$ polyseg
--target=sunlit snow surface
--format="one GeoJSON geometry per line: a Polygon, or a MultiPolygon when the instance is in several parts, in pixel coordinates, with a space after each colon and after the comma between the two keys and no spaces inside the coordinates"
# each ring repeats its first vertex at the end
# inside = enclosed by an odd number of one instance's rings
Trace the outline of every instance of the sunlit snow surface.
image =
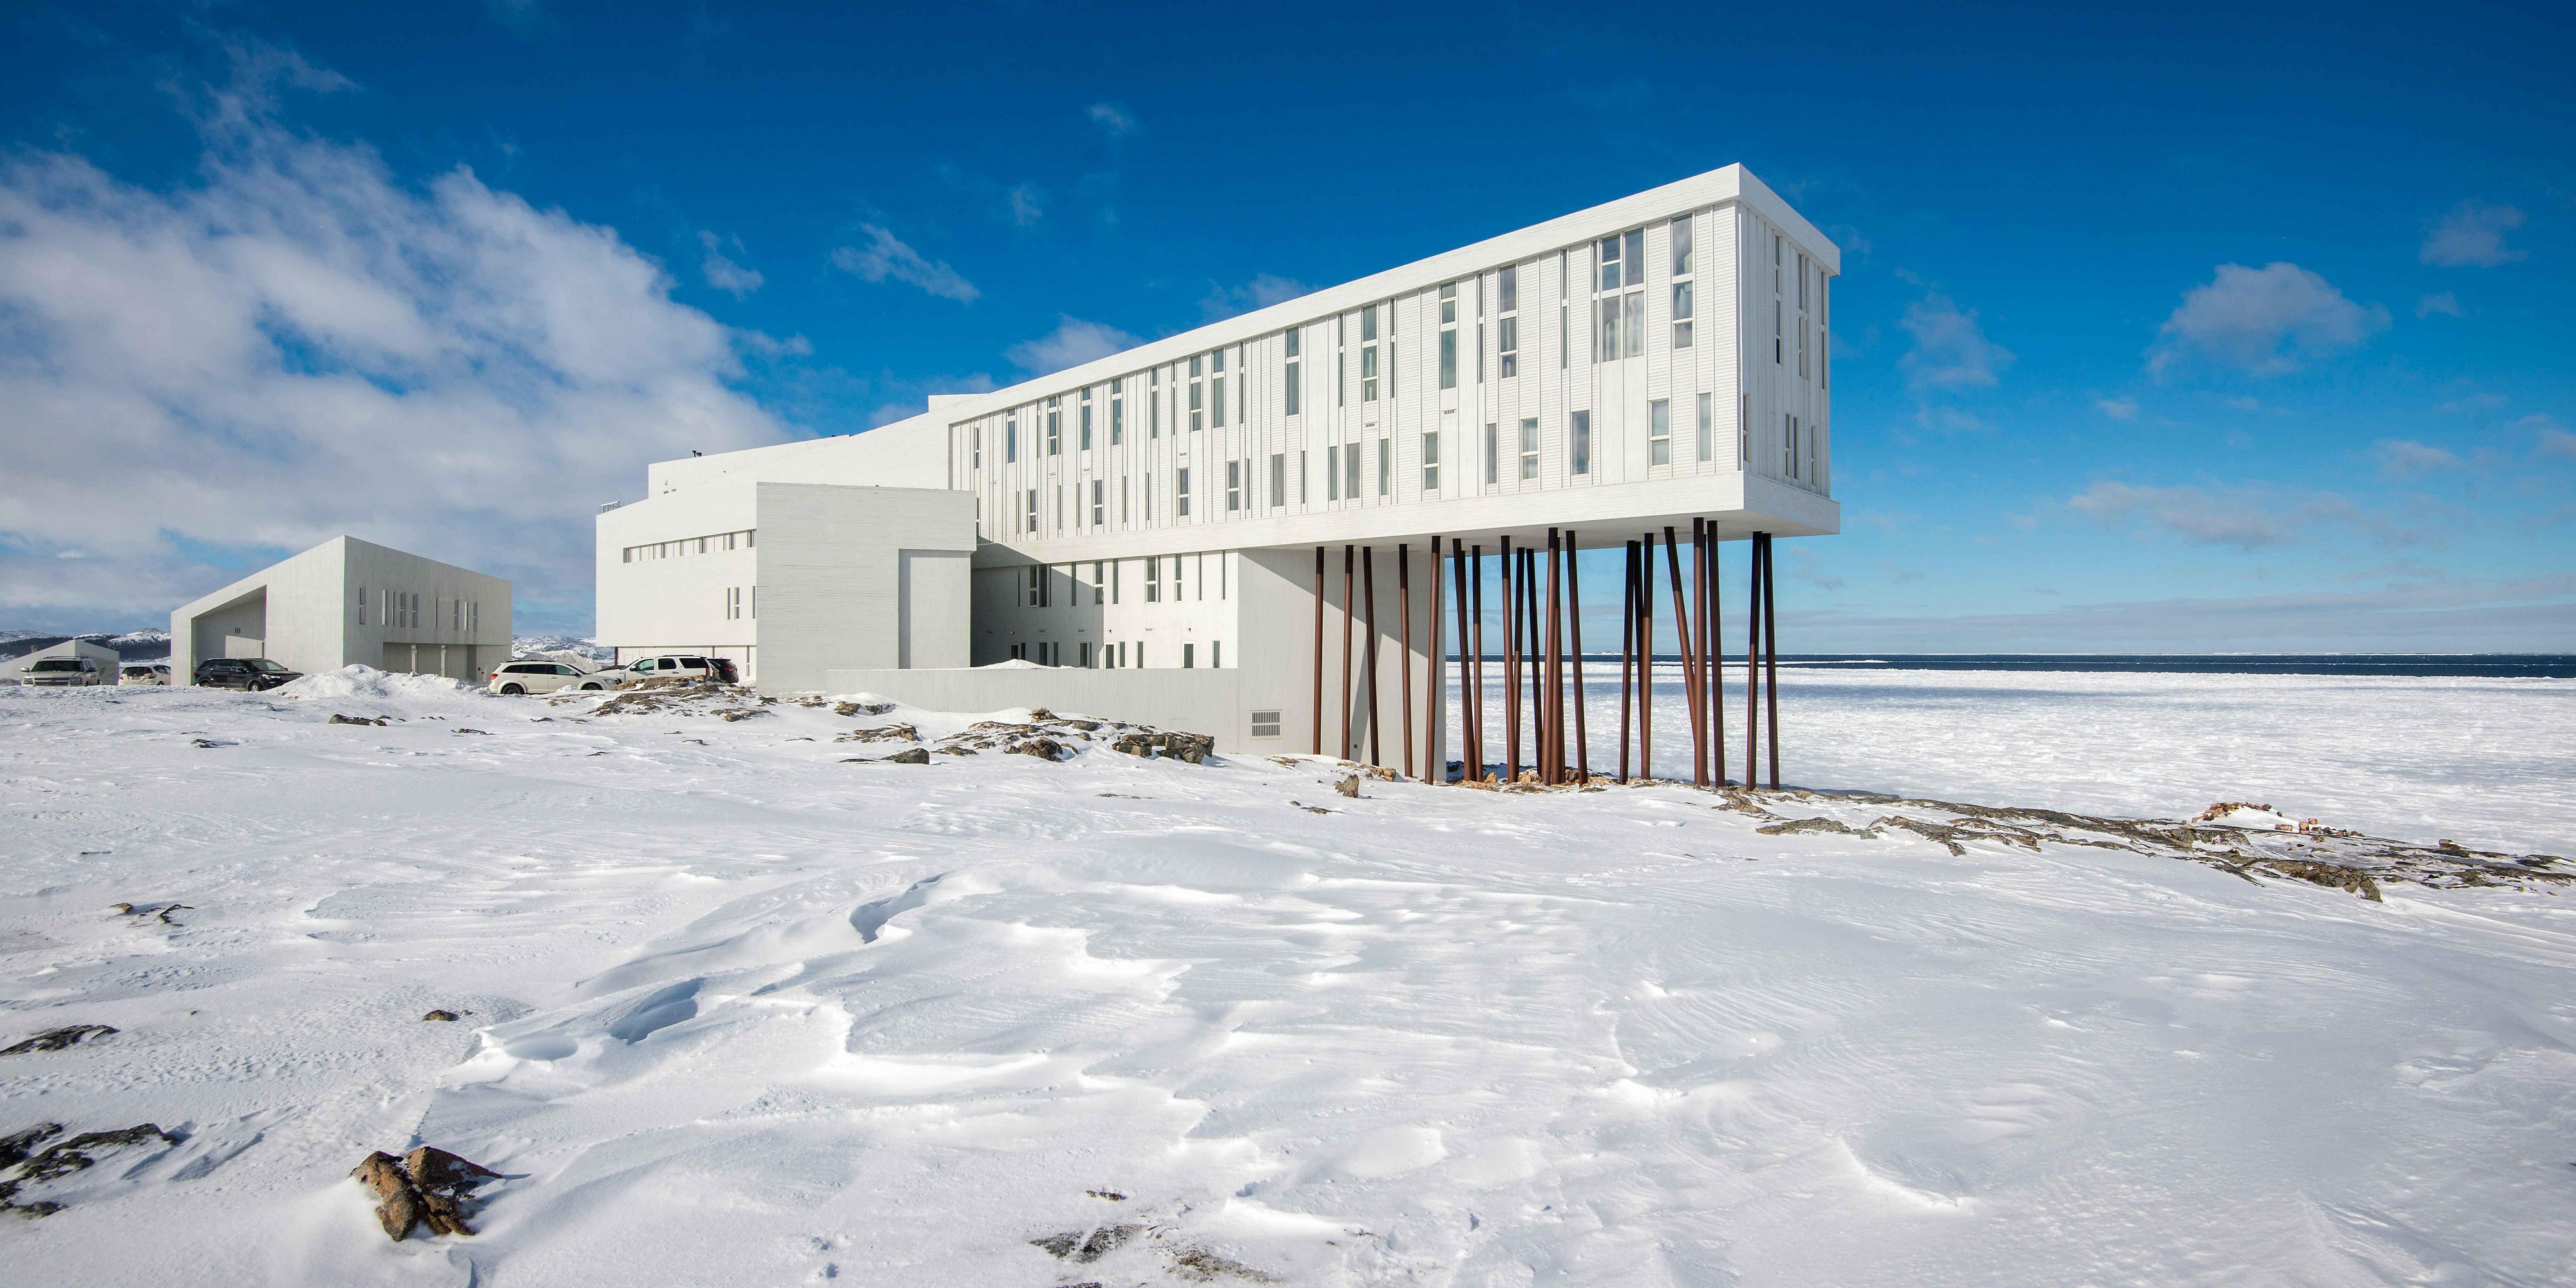
{"type": "MultiPolygon", "coordinates": [[[[993,1284],[1244,1282],[1452,1284],[2557,1283],[2576,1277],[2576,894],[2389,886],[2384,901],[2110,850],[1947,850],[1910,837],[1764,836],[1685,787],[1526,797],[1374,781],[1353,801],[1315,765],[1151,763],[1095,748],[1064,764],[993,753],[913,767],[841,763],[902,744],[833,742],[854,727],[907,719],[935,738],[968,718],[779,707],[740,722],[665,713],[620,716],[364,677],[318,677],[300,699],[149,689],[0,692],[0,1044],[73,1022],[123,1030],[72,1050],[0,1057],[0,1135],[46,1120],[81,1132],[153,1121],[187,1139],[65,1180],[57,1215],[0,1222],[8,1283],[993,1284]],[[366,1152],[424,1140],[504,1171],[476,1238],[386,1242],[349,1170],[366,1152]],[[1089,1265],[1056,1260],[1030,1240],[1128,1223],[1146,1230],[1089,1265]],[[176,900],[175,925],[109,910],[176,900]],[[324,724],[332,713],[403,718],[385,727],[324,724]]],[[[2565,682],[1784,672],[1785,778],[1993,803],[2172,815],[2231,798],[2401,837],[2567,852],[2576,687],[2565,682]]],[[[1681,745],[1678,697],[1658,716],[1667,751],[1681,745]]]]}

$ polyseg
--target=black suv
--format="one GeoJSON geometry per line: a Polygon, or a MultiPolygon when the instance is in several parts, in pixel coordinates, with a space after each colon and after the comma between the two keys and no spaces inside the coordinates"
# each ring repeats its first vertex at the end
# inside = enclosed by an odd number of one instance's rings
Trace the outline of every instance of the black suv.
{"type": "Polygon", "coordinates": [[[273,660],[262,658],[250,659],[222,658],[199,662],[193,671],[197,685],[253,691],[266,691],[300,678],[302,673],[289,670],[273,660]]]}

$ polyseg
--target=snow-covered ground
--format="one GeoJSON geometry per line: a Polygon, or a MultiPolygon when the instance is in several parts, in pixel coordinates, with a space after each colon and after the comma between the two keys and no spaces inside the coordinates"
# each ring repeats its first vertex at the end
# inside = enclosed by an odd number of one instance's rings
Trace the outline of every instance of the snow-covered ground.
{"type": "MultiPolygon", "coordinates": [[[[1369,780],[1354,800],[1316,763],[1143,761],[1094,745],[1062,763],[991,752],[914,766],[854,762],[907,744],[835,737],[903,720],[935,739],[969,718],[775,705],[749,718],[488,697],[429,680],[332,674],[287,697],[148,689],[0,692],[0,1043],[74,1023],[120,1030],[64,1050],[0,1056],[0,1137],[43,1121],[80,1133],[154,1122],[182,1141],[133,1145],[22,1195],[67,1205],[41,1220],[0,1219],[0,1263],[15,1283],[1379,1284],[2547,1284],[2576,1279],[2576,890],[2386,886],[2384,901],[2119,849],[1756,832],[1757,820],[1683,787],[1517,795],[1369,780]],[[435,1144],[503,1171],[474,1237],[386,1242],[349,1171],[368,1150],[435,1144]]],[[[2218,798],[2257,799],[2340,826],[2566,851],[2572,685],[2553,683],[1870,673],[1783,675],[1787,778],[1995,803],[2187,814],[2218,798]]]]}

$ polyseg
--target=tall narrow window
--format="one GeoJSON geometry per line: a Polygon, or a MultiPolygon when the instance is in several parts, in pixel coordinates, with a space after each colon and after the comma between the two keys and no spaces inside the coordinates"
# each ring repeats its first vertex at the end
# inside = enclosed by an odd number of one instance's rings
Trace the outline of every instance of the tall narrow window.
{"type": "Polygon", "coordinates": [[[1671,434],[1669,401],[1654,400],[1649,403],[1649,432],[1650,466],[1662,466],[1671,464],[1671,434]]]}
{"type": "Polygon", "coordinates": [[[1361,496],[1362,461],[1359,443],[1346,444],[1344,455],[1344,489],[1346,497],[1355,500],[1361,496]]]}
{"type": "Polygon", "coordinates": [[[1645,331],[1644,308],[1644,292],[1633,291],[1624,296],[1624,316],[1622,328],[1625,357],[1633,358],[1641,356],[1645,331]]]}
{"type": "Polygon", "coordinates": [[[1145,570],[1145,600],[1149,603],[1159,602],[1161,597],[1160,556],[1149,556],[1144,560],[1145,570]]]}
{"type": "Polygon", "coordinates": [[[1025,521],[1024,531],[1033,534],[1038,530],[1038,494],[1036,488],[1026,490],[1025,521]]]}
{"type": "Polygon", "coordinates": [[[1591,458],[1591,427],[1589,411],[1577,411],[1571,412],[1570,425],[1570,472],[1575,475],[1588,475],[1591,458]]]}
{"type": "Polygon", "coordinates": [[[1498,312],[1509,313],[1517,310],[1517,287],[1516,266],[1506,265],[1497,271],[1498,312]]]}
{"type": "Polygon", "coordinates": [[[1299,330],[1292,328],[1283,335],[1286,360],[1283,371],[1283,413],[1289,416],[1299,415],[1301,407],[1301,391],[1299,354],[1300,350],[1299,330]]]}
{"type": "Polygon", "coordinates": [[[1614,235],[1599,240],[1596,247],[1599,270],[1597,291],[1616,292],[1624,285],[1621,238],[1614,235]]]}
{"type": "Polygon", "coordinates": [[[1710,462],[1713,458],[1714,423],[1713,418],[1713,396],[1707,392],[1697,395],[1697,436],[1696,459],[1701,462],[1710,462]]]}
{"type": "Polygon", "coordinates": [[[1191,514],[1190,472],[1188,467],[1178,467],[1175,473],[1175,516],[1185,518],[1191,514]]]}
{"type": "Polygon", "coordinates": [[[1570,357],[1570,306],[1560,304],[1559,330],[1560,346],[1559,345],[1560,370],[1568,368],[1570,357]]]}
{"type": "Polygon", "coordinates": [[[1242,462],[1230,459],[1226,464],[1226,510],[1230,513],[1242,510],[1242,462]]]}
{"type": "Polygon", "coordinates": [[[1212,426],[1219,428],[1226,426],[1225,367],[1225,355],[1222,349],[1212,353],[1212,373],[1211,380],[1212,402],[1212,426]]]}
{"type": "Polygon", "coordinates": [[[977,470],[982,469],[982,453],[984,426],[979,423],[970,430],[971,457],[970,468],[977,470]]]}
{"type": "Polygon", "coordinates": [[[1621,311],[1620,299],[1615,293],[1600,296],[1597,305],[1596,328],[1596,362],[1610,362],[1620,357],[1620,333],[1621,311]]]}
{"type": "Polygon", "coordinates": [[[1439,387],[1444,390],[1456,388],[1458,372],[1457,353],[1457,314],[1456,283],[1449,283],[1439,287],[1439,308],[1440,326],[1438,359],[1439,387]]]}
{"type": "Polygon", "coordinates": [[[1111,384],[1109,427],[1109,442],[1113,447],[1123,444],[1124,409],[1122,380],[1113,380],[1111,384]]]}
{"type": "Polygon", "coordinates": [[[1043,585],[1043,568],[1038,565],[1031,565],[1026,569],[1024,606],[1035,607],[1040,605],[1043,585]]]}
{"type": "Polygon", "coordinates": [[[1427,494],[1437,494],[1439,489],[1440,457],[1440,439],[1437,431],[1425,431],[1422,436],[1422,490],[1427,494]]]}
{"type": "Polygon", "coordinates": [[[1159,438],[1161,429],[1159,380],[1160,376],[1160,368],[1156,368],[1149,372],[1148,409],[1148,424],[1149,440],[1159,438]]]}
{"type": "Polygon", "coordinates": [[[1519,478],[1524,481],[1536,481],[1539,477],[1539,424],[1536,418],[1524,418],[1519,425],[1519,478]]]}
{"type": "Polygon", "coordinates": [[[1202,356],[1193,356],[1190,360],[1190,374],[1188,394],[1189,428],[1196,432],[1204,427],[1204,413],[1202,374],[1202,356]]]}
{"type": "Polygon", "coordinates": [[[1278,508],[1286,505],[1285,486],[1285,452],[1277,452],[1270,456],[1268,503],[1271,508],[1278,508]]]}
{"type": "Polygon", "coordinates": [[[1340,462],[1342,449],[1340,445],[1329,445],[1327,449],[1327,460],[1326,479],[1328,486],[1328,501],[1336,501],[1341,498],[1340,471],[1340,462]]]}
{"type": "Polygon", "coordinates": [[[1483,443],[1483,481],[1488,487],[1497,483],[1498,469],[1498,425],[1489,421],[1485,428],[1483,443]]]}
{"type": "Polygon", "coordinates": [[[1795,478],[1797,474],[1796,466],[1795,425],[1795,417],[1784,413],[1783,420],[1783,471],[1788,477],[1795,478]]]}
{"type": "Polygon", "coordinates": [[[1095,479],[1090,484],[1091,524],[1096,527],[1105,525],[1105,481],[1095,479]]]}
{"type": "Polygon", "coordinates": [[[1362,326],[1361,379],[1363,403],[1377,401],[1379,381],[1379,362],[1376,344],[1379,325],[1378,306],[1373,304],[1364,307],[1361,311],[1362,326]]]}
{"type": "Polygon", "coordinates": [[[1392,438],[1379,438],[1377,445],[1377,494],[1382,497],[1391,496],[1393,471],[1392,462],[1392,438]]]}
{"type": "Polygon", "coordinates": [[[1017,443],[1016,418],[1005,421],[1005,463],[1015,463],[1017,459],[1017,443]]]}
{"type": "Polygon", "coordinates": [[[1102,561],[1094,561],[1091,568],[1091,588],[1093,592],[1091,603],[1096,606],[1106,602],[1106,585],[1105,566],[1102,561]]]}
{"type": "Polygon", "coordinates": [[[1693,282],[1683,281],[1674,283],[1672,287],[1672,347],[1677,349],[1691,347],[1693,340],[1693,282]]]}
{"type": "Polygon", "coordinates": [[[1080,392],[1078,412],[1078,450],[1089,451],[1093,446],[1093,411],[1091,391],[1087,388],[1080,392]]]}
{"type": "Polygon", "coordinates": [[[1517,323],[1519,319],[1515,316],[1503,316],[1497,323],[1498,378],[1510,379],[1517,375],[1517,323]]]}
{"type": "Polygon", "coordinates": [[[1670,225],[1672,275],[1676,277],[1690,276],[1693,272],[1693,230],[1690,217],[1686,215],[1674,219],[1670,225]]]}
{"type": "Polygon", "coordinates": [[[1051,396],[1047,401],[1045,412],[1045,421],[1047,454],[1051,456],[1060,455],[1061,447],[1059,398],[1051,396]]]}

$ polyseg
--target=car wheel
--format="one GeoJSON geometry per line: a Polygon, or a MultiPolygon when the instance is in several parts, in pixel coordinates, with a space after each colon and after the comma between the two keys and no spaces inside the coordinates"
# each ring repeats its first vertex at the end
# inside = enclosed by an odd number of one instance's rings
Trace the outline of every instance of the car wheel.
{"type": "Polygon", "coordinates": [[[520,683],[510,683],[503,686],[500,691],[503,695],[517,696],[525,694],[526,690],[520,683]]]}
{"type": "Polygon", "coordinates": [[[603,691],[603,686],[595,682],[582,684],[578,687],[584,691],[603,691]]]}

